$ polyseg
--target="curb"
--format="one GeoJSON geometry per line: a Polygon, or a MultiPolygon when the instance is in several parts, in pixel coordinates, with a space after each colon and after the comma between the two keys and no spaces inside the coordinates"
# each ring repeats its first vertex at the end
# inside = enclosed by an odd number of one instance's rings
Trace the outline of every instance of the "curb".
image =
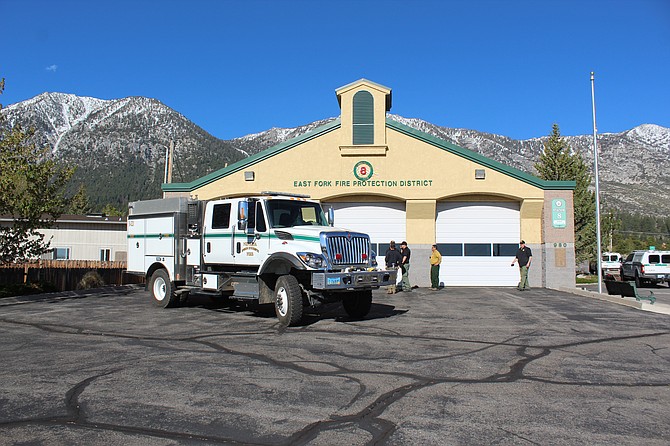
{"type": "Polygon", "coordinates": [[[670,305],[659,303],[657,302],[653,304],[648,302],[638,301],[634,298],[624,297],[624,298],[616,296],[594,292],[583,289],[561,287],[557,290],[582,296],[610,302],[620,305],[626,306],[640,310],[663,314],[670,314],[670,305]]]}

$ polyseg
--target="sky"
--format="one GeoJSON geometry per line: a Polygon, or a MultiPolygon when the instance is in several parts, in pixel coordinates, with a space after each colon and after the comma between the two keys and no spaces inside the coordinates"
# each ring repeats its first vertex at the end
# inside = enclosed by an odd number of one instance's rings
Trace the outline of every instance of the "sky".
{"type": "Polygon", "coordinates": [[[408,118],[419,118],[440,126],[471,129],[521,139],[547,136],[555,122],[564,136],[593,134],[592,90],[594,86],[598,134],[622,132],[644,123],[670,127],[670,0],[284,0],[0,0],[0,76],[6,83],[0,102],[4,106],[32,98],[44,92],[58,92],[107,99],[141,96],[158,99],[216,137],[227,140],[276,127],[289,128],[340,115],[335,90],[363,77],[392,89],[392,113],[408,118]]]}

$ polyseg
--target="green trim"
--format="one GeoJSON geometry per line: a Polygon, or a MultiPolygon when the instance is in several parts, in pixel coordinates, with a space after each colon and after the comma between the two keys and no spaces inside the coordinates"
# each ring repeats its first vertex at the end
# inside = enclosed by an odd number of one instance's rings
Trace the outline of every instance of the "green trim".
{"type": "MultiPolygon", "coordinates": [[[[302,235],[298,235],[292,234],[294,240],[313,242],[321,243],[320,242],[320,237],[302,235]]],[[[276,235],[272,234],[273,238],[278,238],[276,235]]]]}
{"type": "MultiPolygon", "coordinates": [[[[315,242],[320,243],[320,237],[316,236],[312,236],[300,235],[291,234],[294,240],[303,241],[315,242]]],[[[234,234],[230,233],[207,233],[202,237],[206,239],[213,238],[232,238],[234,234]]],[[[265,238],[272,239],[279,239],[279,237],[273,232],[269,233],[261,233],[260,236],[261,239],[265,238]]],[[[239,232],[241,233],[235,233],[236,237],[242,238],[247,237],[245,233],[239,232]]]]}
{"type": "Polygon", "coordinates": [[[544,190],[574,190],[576,186],[576,181],[553,181],[543,180],[539,178],[522,171],[503,164],[472,151],[448,142],[395,121],[390,118],[386,118],[386,126],[401,133],[437,147],[456,155],[490,168],[494,170],[544,190]]]}
{"type": "MultiPolygon", "coordinates": [[[[233,234],[231,233],[207,233],[203,235],[203,238],[232,238],[233,234]]],[[[238,235],[241,237],[246,235],[247,234],[241,233],[235,235],[238,235]]]]}
{"type": "Polygon", "coordinates": [[[189,183],[164,183],[161,187],[162,191],[169,192],[190,192],[234,173],[286,151],[305,142],[319,137],[334,130],[339,129],[341,124],[339,118],[332,122],[317,128],[309,132],[276,145],[212,173],[189,183]]]}
{"type": "Polygon", "coordinates": [[[152,239],[157,238],[155,239],[162,238],[174,238],[174,234],[165,234],[160,233],[156,234],[128,234],[127,237],[129,239],[137,238],[152,239]]]}

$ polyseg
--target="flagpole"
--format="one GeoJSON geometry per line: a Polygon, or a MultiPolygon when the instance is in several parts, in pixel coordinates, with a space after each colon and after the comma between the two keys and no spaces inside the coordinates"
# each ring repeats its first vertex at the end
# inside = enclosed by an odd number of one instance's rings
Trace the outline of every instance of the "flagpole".
{"type": "Polygon", "coordinates": [[[596,111],[595,103],[594,72],[591,72],[590,81],[591,79],[592,101],[593,127],[593,143],[595,186],[596,210],[596,225],[597,247],[598,288],[598,292],[602,294],[602,256],[601,239],[600,216],[599,182],[598,158],[597,143],[596,111]]]}

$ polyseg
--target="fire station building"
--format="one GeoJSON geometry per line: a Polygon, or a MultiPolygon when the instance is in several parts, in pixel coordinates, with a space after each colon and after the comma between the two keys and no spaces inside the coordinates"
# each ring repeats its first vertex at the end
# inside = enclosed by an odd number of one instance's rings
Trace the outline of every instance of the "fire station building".
{"type": "Polygon", "coordinates": [[[411,284],[423,287],[430,286],[429,259],[432,244],[436,243],[443,256],[439,280],[446,286],[515,286],[519,280],[519,269],[511,264],[521,239],[532,249],[533,262],[528,275],[532,287],[575,287],[575,269],[573,210],[574,181],[546,181],[463,148],[387,118],[392,102],[391,89],[362,78],[335,91],[341,110],[340,118],[299,137],[286,141],[189,183],[163,184],[165,196],[189,196],[205,199],[239,196],[271,191],[305,194],[334,209],[335,226],[369,234],[381,265],[390,241],[407,241],[412,252],[410,275],[411,284]]]}

